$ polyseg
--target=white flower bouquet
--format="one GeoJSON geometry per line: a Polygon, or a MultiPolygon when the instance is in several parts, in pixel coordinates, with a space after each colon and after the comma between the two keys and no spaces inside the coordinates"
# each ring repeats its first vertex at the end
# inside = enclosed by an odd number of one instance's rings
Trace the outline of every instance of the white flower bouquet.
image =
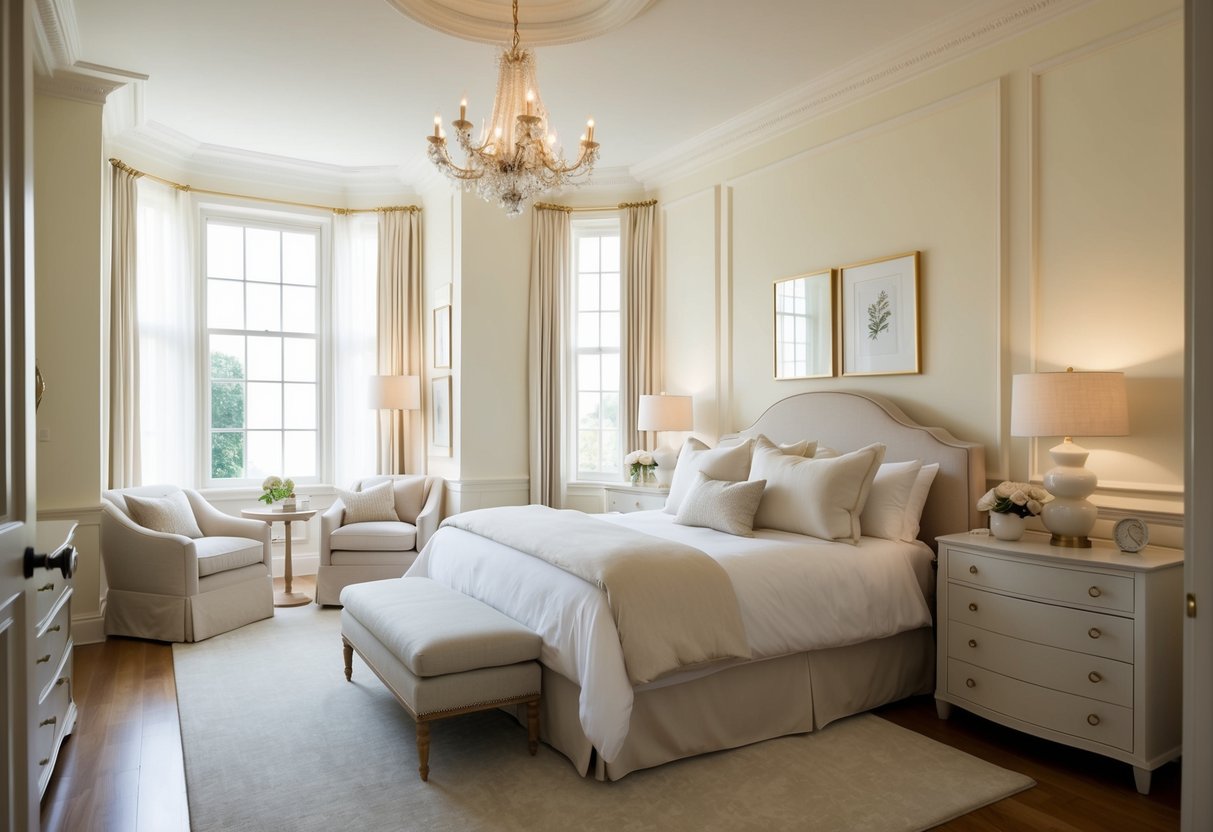
{"type": "Polygon", "coordinates": [[[1043,488],[1027,483],[1004,481],[981,497],[977,503],[977,510],[988,511],[1003,514],[1013,514],[1020,517],[1036,516],[1040,514],[1045,504],[1054,499],[1053,495],[1043,488]]]}
{"type": "Polygon", "coordinates": [[[633,481],[642,480],[648,478],[658,466],[651,452],[638,450],[630,453],[625,457],[624,462],[629,468],[630,477],[633,481]]]}
{"type": "Polygon", "coordinates": [[[291,478],[283,479],[277,476],[269,476],[264,480],[262,486],[264,493],[257,499],[269,505],[276,501],[294,497],[295,484],[291,478]]]}

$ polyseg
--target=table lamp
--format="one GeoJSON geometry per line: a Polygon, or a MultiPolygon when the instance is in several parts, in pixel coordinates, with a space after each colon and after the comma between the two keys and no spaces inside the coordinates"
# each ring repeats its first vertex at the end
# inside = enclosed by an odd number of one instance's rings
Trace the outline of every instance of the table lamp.
{"type": "MultiPolygon", "coordinates": [[[[637,431],[689,431],[693,429],[692,396],[658,394],[656,395],[642,395],[639,401],[637,417],[637,431]]],[[[660,446],[652,453],[657,466],[655,471],[658,487],[669,488],[679,452],[666,446],[660,446]]]]}
{"type": "Polygon", "coordinates": [[[1128,412],[1124,374],[1120,372],[1076,372],[1069,367],[1065,372],[1018,374],[1013,376],[1012,395],[1011,435],[1023,437],[1063,436],[1063,442],[1049,450],[1055,466],[1044,475],[1043,485],[1056,498],[1045,504],[1041,516],[1043,524],[1052,534],[1050,545],[1079,548],[1091,547],[1088,536],[1097,518],[1098,510],[1087,498],[1096,488],[1097,476],[1084,466],[1090,452],[1073,442],[1072,436],[1122,436],[1128,434],[1128,412]]]}

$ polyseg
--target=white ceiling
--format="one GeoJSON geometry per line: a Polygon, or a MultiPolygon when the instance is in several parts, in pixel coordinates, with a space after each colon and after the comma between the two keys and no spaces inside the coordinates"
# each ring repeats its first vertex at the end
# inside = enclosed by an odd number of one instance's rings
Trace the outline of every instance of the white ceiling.
{"type": "MultiPolygon", "coordinates": [[[[343,167],[386,166],[415,171],[424,168],[425,137],[438,110],[447,122],[456,117],[460,95],[467,93],[473,123],[488,115],[496,79],[495,48],[439,32],[405,15],[387,0],[74,0],[75,33],[68,33],[76,68],[98,65],[144,74],[141,119],[145,125],[161,126],[199,143],[343,167]]],[[[571,144],[588,115],[596,118],[602,168],[629,169],[669,153],[680,144],[820,79],[845,77],[850,69],[870,71],[874,55],[893,56],[932,37],[1010,12],[1026,3],[990,0],[655,0],[628,22],[592,39],[536,48],[540,88],[554,128],[571,144]]],[[[524,47],[527,0],[521,1],[524,47]]],[[[508,0],[493,0],[508,18],[508,0]]]]}

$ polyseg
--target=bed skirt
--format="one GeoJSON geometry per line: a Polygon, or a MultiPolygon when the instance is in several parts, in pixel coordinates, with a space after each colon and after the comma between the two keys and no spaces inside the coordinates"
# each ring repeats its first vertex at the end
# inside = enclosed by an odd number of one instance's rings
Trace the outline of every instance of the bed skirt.
{"type": "Polygon", "coordinates": [[[629,733],[620,754],[609,764],[593,753],[592,743],[583,733],[579,719],[580,686],[544,666],[541,711],[541,738],[569,758],[581,775],[588,776],[592,761],[597,780],[617,780],[634,771],[701,754],[741,746],[789,734],[808,733],[831,722],[912,695],[933,691],[935,650],[933,628],[920,628],[889,637],[846,647],[796,654],[738,665],[687,682],[638,690],[635,694],[629,733]]]}

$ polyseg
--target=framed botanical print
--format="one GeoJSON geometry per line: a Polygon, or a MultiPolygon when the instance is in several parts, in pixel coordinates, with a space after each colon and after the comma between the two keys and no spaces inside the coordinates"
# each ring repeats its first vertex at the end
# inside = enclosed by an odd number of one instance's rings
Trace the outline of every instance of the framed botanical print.
{"type": "Polygon", "coordinates": [[[433,309],[433,352],[435,369],[448,369],[451,365],[451,306],[447,304],[433,309]]]}
{"type": "Polygon", "coordinates": [[[919,251],[849,265],[840,269],[839,314],[841,341],[841,376],[912,374],[920,373],[919,251]]]}
{"type": "Polygon", "coordinates": [[[827,270],[775,280],[773,286],[774,378],[778,380],[832,377],[834,373],[834,270],[827,270]]]}
{"type": "Polygon", "coordinates": [[[450,375],[432,379],[430,403],[430,454],[450,456],[452,444],[452,410],[451,405],[452,383],[450,375]]]}

